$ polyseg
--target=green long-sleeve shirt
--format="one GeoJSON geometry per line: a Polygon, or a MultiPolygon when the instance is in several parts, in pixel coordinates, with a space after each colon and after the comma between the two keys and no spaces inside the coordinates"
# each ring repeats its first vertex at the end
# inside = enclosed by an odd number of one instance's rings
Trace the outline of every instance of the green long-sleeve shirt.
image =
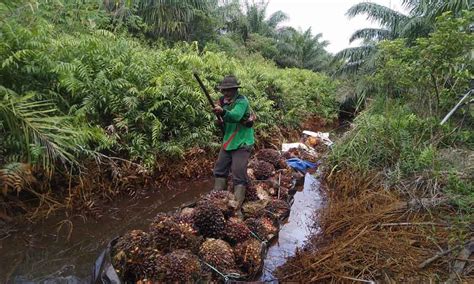
{"type": "Polygon", "coordinates": [[[254,144],[254,131],[253,127],[247,127],[241,123],[241,121],[247,119],[250,114],[250,108],[248,99],[245,96],[237,94],[235,99],[229,104],[222,104],[223,100],[221,98],[221,105],[224,110],[223,116],[224,126],[224,130],[223,149],[229,151],[238,149],[246,146],[250,146],[254,144]]]}

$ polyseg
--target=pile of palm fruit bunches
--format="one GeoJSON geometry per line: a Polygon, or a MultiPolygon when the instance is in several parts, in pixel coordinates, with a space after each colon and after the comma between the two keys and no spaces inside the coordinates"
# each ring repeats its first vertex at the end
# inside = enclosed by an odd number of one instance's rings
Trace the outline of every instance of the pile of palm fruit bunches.
{"type": "Polygon", "coordinates": [[[235,210],[237,205],[229,185],[229,190],[221,191],[213,191],[203,197],[192,207],[186,207],[173,214],[160,213],[154,219],[149,227],[148,231],[136,230],[131,231],[120,237],[112,250],[112,258],[114,267],[123,280],[137,282],[184,282],[201,280],[208,281],[222,280],[227,274],[238,279],[252,279],[260,272],[263,264],[262,253],[265,248],[264,244],[277,235],[281,221],[289,215],[291,194],[289,190],[292,186],[295,172],[287,166],[284,159],[278,151],[269,149],[259,150],[249,164],[248,173],[250,181],[242,207],[243,219],[236,217],[235,210]]]}

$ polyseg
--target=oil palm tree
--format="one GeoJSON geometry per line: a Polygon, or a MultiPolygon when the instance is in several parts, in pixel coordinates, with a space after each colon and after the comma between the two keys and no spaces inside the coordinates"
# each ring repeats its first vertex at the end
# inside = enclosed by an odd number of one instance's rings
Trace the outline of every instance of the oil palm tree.
{"type": "Polygon", "coordinates": [[[226,26],[228,28],[227,32],[232,32],[238,34],[241,39],[245,42],[249,39],[250,34],[258,34],[267,37],[275,37],[278,32],[278,28],[280,24],[288,19],[288,17],[283,11],[276,11],[267,17],[267,13],[268,1],[245,1],[243,11],[240,5],[240,1],[235,0],[225,4],[226,10],[227,12],[232,11],[232,13],[227,13],[226,26]]]}
{"type": "Polygon", "coordinates": [[[403,5],[408,11],[407,15],[382,5],[370,2],[365,2],[359,3],[353,6],[347,11],[346,15],[351,18],[356,16],[365,14],[370,21],[378,23],[381,28],[366,28],[358,30],[352,34],[349,41],[362,40],[363,42],[361,46],[344,49],[335,55],[334,60],[344,62],[338,73],[356,72],[363,66],[370,70],[371,68],[370,63],[374,62],[373,57],[376,52],[376,43],[382,40],[390,40],[402,37],[407,38],[409,43],[417,38],[426,36],[433,30],[436,17],[445,12],[449,11],[457,16],[461,11],[473,7],[469,0],[404,0],[403,5]]]}
{"type": "Polygon", "coordinates": [[[174,0],[121,0],[117,1],[107,0],[103,0],[103,5],[106,10],[111,13],[117,18],[124,18],[131,15],[138,15],[148,27],[148,34],[154,37],[163,37],[175,40],[188,39],[192,29],[196,24],[197,19],[206,17],[212,14],[212,10],[216,8],[218,4],[218,0],[182,0],[178,1],[174,0]]]}
{"type": "Polygon", "coordinates": [[[279,57],[275,59],[280,66],[289,67],[296,67],[308,69],[315,71],[320,71],[327,67],[329,60],[329,55],[325,49],[325,48],[330,42],[321,40],[322,36],[321,32],[313,36],[311,27],[304,31],[295,30],[294,28],[289,27],[280,30],[277,42],[277,47],[279,51],[279,57]]]}
{"type": "Polygon", "coordinates": [[[347,48],[337,53],[334,58],[334,61],[344,61],[344,63],[338,71],[338,73],[348,73],[357,72],[363,66],[367,64],[376,52],[376,42],[383,40],[389,40],[397,38],[401,36],[403,28],[406,23],[410,21],[410,16],[401,13],[388,7],[378,4],[370,2],[362,2],[351,7],[346,13],[348,17],[352,18],[358,15],[366,14],[368,20],[379,24],[381,28],[365,28],[355,31],[351,36],[349,40],[351,43],[356,40],[362,40],[363,44],[358,47],[347,48]]]}

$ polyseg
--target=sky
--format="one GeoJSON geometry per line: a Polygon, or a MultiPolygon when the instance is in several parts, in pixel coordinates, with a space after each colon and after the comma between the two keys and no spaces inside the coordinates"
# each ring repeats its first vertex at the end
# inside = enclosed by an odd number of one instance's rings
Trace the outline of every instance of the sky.
{"type": "MultiPolygon", "coordinates": [[[[350,19],[345,15],[346,11],[353,5],[365,1],[363,0],[269,0],[269,4],[267,8],[267,16],[276,11],[281,10],[287,14],[290,19],[281,25],[295,27],[305,30],[311,26],[313,34],[322,33],[323,39],[331,42],[327,48],[330,53],[335,53],[349,46],[357,46],[358,42],[349,45],[349,39],[352,33],[361,28],[372,27],[376,27],[377,25],[367,20],[365,16],[360,16],[350,19]]],[[[402,12],[401,4],[402,0],[374,0],[370,2],[373,2],[387,6],[402,12]]]]}

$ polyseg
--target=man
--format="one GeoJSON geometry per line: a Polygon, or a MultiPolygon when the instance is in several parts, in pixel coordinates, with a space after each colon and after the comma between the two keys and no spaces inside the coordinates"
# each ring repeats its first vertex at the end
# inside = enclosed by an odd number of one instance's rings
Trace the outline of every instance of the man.
{"type": "Polygon", "coordinates": [[[245,197],[245,193],[248,182],[247,171],[247,167],[250,154],[254,144],[254,134],[253,123],[254,117],[251,112],[248,99],[244,96],[237,93],[240,86],[235,76],[226,76],[218,87],[223,94],[219,101],[219,104],[212,110],[218,115],[222,117],[224,133],[223,145],[220,150],[218,158],[214,168],[215,183],[214,190],[225,190],[227,178],[230,170],[232,171],[234,191],[235,197],[238,203],[236,214],[241,217],[241,207],[245,197]]]}

